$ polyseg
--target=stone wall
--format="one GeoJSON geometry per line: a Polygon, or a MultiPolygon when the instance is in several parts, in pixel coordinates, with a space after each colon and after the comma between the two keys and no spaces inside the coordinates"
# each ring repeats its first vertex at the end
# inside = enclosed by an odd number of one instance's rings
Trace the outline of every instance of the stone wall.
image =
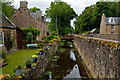
{"type": "MultiPolygon", "coordinates": [[[[120,41],[120,34],[93,34],[93,37],[98,38],[106,39],[111,40],[113,40],[120,41]]],[[[83,36],[90,37],[90,34],[85,34],[87,35],[81,35],[83,36]]]]}
{"type": "MultiPolygon", "coordinates": [[[[4,39],[7,35],[6,34],[7,31],[11,31],[10,32],[14,39],[14,46],[12,50],[15,49],[17,49],[17,44],[16,33],[16,29],[10,29],[4,28],[0,28],[0,31],[3,31],[4,33],[4,39]]],[[[0,48],[5,48],[5,46],[4,46],[0,48]]]]}
{"type": "Polygon", "coordinates": [[[94,34],[93,37],[106,39],[111,40],[113,40],[120,41],[120,34],[94,34]]]}
{"type": "Polygon", "coordinates": [[[93,76],[95,78],[119,78],[119,69],[118,65],[120,64],[118,58],[119,60],[118,56],[120,56],[120,43],[108,41],[98,39],[94,38],[81,36],[77,35],[74,35],[74,44],[79,53],[84,60],[90,72],[93,76]]]}
{"type": "Polygon", "coordinates": [[[42,75],[45,69],[45,68],[51,59],[53,55],[55,55],[58,50],[58,49],[60,45],[59,43],[55,44],[57,43],[53,44],[47,54],[44,53],[43,57],[40,57],[38,60],[38,62],[36,66],[35,65],[36,68],[29,71],[27,75],[26,74],[24,79],[25,79],[28,78],[26,79],[36,78],[37,79],[38,78],[39,80],[40,75],[42,75]]]}

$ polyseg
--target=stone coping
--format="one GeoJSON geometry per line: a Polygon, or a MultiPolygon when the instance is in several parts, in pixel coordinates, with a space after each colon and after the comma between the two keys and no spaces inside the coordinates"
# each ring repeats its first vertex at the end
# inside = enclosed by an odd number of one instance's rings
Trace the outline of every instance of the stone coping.
{"type": "Polygon", "coordinates": [[[98,38],[92,37],[87,37],[80,35],[75,35],[75,34],[72,36],[85,39],[89,41],[90,42],[91,41],[95,41],[96,43],[100,43],[106,46],[110,46],[112,48],[116,48],[120,49],[120,41],[110,40],[98,38]]]}
{"type": "Polygon", "coordinates": [[[83,38],[88,39],[100,40],[112,42],[120,44],[120,41],[112,40],[105,39],[92,37],[87,37],[80,35],[76,35],[74,34],[75,37],[83,38]]]}

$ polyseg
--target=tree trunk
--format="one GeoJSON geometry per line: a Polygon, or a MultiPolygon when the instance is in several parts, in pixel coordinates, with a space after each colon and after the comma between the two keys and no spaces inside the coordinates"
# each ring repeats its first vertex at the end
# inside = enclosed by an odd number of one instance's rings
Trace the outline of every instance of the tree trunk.
{"type": "Polygon", "coordinates": [[[57,34],[59,37],[59,34],[57,24],[57,15],[56,18],[56,28],[57,34]]]}

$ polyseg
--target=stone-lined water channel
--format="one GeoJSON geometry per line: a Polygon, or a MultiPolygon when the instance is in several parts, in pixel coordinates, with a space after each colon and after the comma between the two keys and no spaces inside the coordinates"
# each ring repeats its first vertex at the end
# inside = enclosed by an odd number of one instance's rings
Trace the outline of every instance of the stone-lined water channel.
{"type": "MultiPolygon", "coordinates": [[[[49,55],[45,55],[44,58],[41,58],[38,63],[35,69],[30,70],[26,76],[23,78],[38,78],[42,80],[42,79],[49,80],[47,79],[52,80],[56,80],[61,79],[59,80],[64,79],[62,80],[67,79],[78,79],[80,80],[84,78],[88,78],[88,77],[86,70],[83,65],[83,63],[80,56],[77,52],[75,48],[73,47],[73,43],[71,42],[65,42],[63,46],[62,47],[60,46],[59,48],[59,45],[55,45],[57,46],[50,49],[53,50],[50,54],[49,52],[49,55]],[[72,45],[71,47],[69,46],[72,45]]],[[[86,79],[88,80],[90,79],[86,79]]]]}
{"type": "Polygon", "coordinates": [[[60,48],[57,53],[49,63],[46,68],[45,73],[49,79],[63,79],[63,80],[67,78],[77,78],[81,79],[80,72],[79,73],[78,63],[77,63],[75,55],[73,51],[73,48],[60,48]]]}

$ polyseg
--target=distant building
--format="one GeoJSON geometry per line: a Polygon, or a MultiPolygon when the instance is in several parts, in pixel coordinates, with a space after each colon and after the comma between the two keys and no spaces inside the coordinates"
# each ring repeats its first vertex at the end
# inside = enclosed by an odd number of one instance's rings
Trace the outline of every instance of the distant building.
{"type": "Polygon", "coordinates": [[[102,16],[100,27],[100,34],[120,34],[120,17],[105,17],[104,13],[102,16]]]}
{"type": "Polygon", "coordinates": [[[46,17],[41,15],[41,12],[37,12],[33,13],[32,10],[31,12],[29,8],[28,10],[27,4],[28,6],[28,2],[26,1],[20,1],[20,7],[12,17],[11,21],[17,26],[20,28],[27,28],[31,25],[36,28],[40,31],[40,34],[37,38],[37,40],[40,40],[46,36],[47,36],[48,28],[47,22],[46,21],[46,17]]]}

